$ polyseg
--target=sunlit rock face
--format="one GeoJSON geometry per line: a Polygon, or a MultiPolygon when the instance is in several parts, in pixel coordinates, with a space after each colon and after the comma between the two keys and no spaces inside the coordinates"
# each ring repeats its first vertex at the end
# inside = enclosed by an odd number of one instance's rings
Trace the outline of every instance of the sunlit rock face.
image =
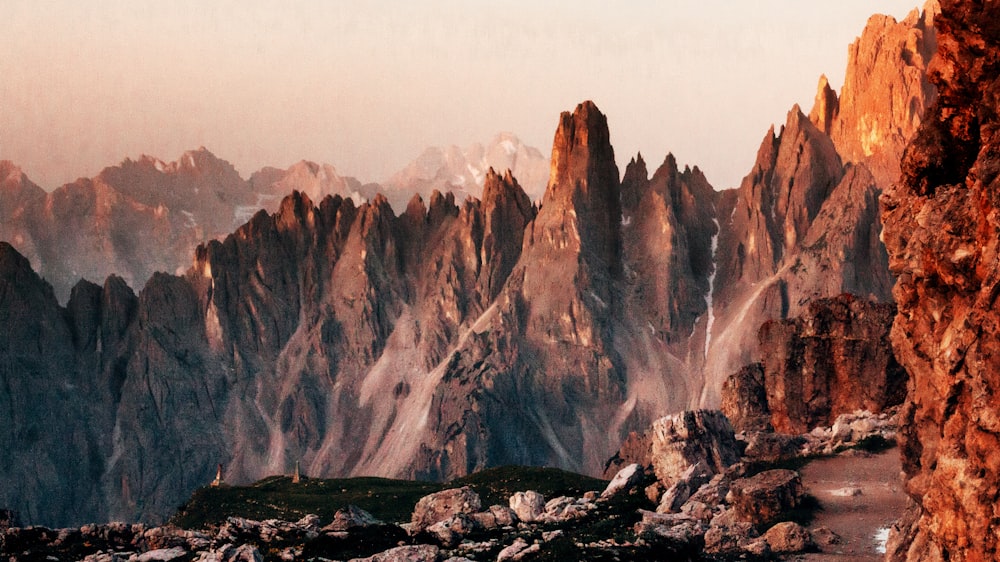
{"type": "Polygon", "coordinates": [[[1000,384],[999,341],[995,299],[1000,281],[996,268],[1000,246],[997,211],[1000,207],[997,150],[999,145],[996,92],[1000,86],[1000,8],[992,3],[943,1],[938,22],[938,51],[929,68],[939,95],[905,154],[901,184],[888,191],[883,200],[886,244],[892,270],[899,276],[894,291],[899,309],[891,334],[895,352],[911,376],[902,441],[908,491],[918,505],[915,521],[895,550],[896,560],[993,560],[998,556],[996,505],[1000,495],[1000,419],[996,394],[1000,384]]]}
{"type": "Polygon", "coordinates": [[[936,49],[934,18],[939,10],[936,0],[930,0],[922,11],[914,10],[903,20],[898,22],[890,16],[875,15],[870,18],[863,33],[849,48],[847,75],[839,98],[839,109],[830,131],[838,150],[846,161],[865,163],[883,188],[898,179],[899,164],[904,148],[919,126],[924,110],[934,100],[935,88],[926,78],[927,66],[936,49]]]}

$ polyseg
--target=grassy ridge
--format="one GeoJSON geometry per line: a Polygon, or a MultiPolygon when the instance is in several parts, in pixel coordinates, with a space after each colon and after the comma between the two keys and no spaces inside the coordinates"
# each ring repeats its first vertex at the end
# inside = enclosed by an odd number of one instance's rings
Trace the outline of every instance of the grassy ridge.
{"type": "Polygon", "coordinates": [[[600,491],[607,485],[606,481],[552,468],[506,466],[486,470],[445,484],[369,477],[338,479],[321,479],[307,478],[296,484],[288,476],[272,476],[247,486],[204,487],[197,490],[188,501],[180,507],[170,522],[183,528],[201,528],[222,523],[231,515],[258,520],[271,519],[296,520],[308,514],[317,514],[324,523],[329,522],[337,510],[350,505],[361,507],[387,523],[407,522],[417,501],[425,495],[448,488],[469,485],[479,493],[485,506],[496,504],[506,505],[510,495],[517,491],[536,490],[549,498],[565,495],[577,497],[590,490],[600,491]]]}

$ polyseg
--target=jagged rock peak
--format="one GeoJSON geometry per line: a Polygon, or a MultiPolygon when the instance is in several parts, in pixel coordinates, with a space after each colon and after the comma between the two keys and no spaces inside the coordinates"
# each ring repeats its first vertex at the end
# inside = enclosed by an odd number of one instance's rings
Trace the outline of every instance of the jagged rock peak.
{"type": "Polygon", "coordinates": [[[916,132],[926,107],[934,100],[935,89],[927,77],[928,65],[937,47],[937,33],[933,23],[939,7],[930,1],[922,13],[915,9],[901,22],[890,16],[877,14],[870,17],[863,32],[849,47],[847,68],[839,100],[838,114],[829,131],[839,152],[845,161],[866,163],[881,187],[898,180],[903,149],[916,132]]]}
{"type": "Polygon", "coordinates": [[[824,73],[820,78],[813,107],[809,114],[809,120],[820,130],[825,133],[829,134],[839,112],[839,99],[836,92],[830,87],[829,82],[824,73]]]}
{"type": "Polygon", "coordinates": [[[414,194],[408,203],[403,214],[413,220],[422,220],[426,217],[427,209],[425,202],[419,193],[414,193],[414,194]]]}
{"type": "Polygon", "coordinates": [[[488,171],[484,181],[482,200],[485,209],[491,208],[499,204],[502,200],[512,197],[518,201],[523,200],[527,202],[527,207],[530,207],[530,202],[523,190],[508,168],[502,177],[491,167],[488,171]]]}
{"type": "MultiPolygon", "coordinates": [[[[640,152],[636,157],[631,158],[629,163],[626,167],[622,180],[623,198],[627,197],[625,193],[626,189],[632,191],[639,191],[648,180],[648,168],[640,152]]],[[[640,196],[641,198],[641,193],[633,193],[631,198],[637,201],[640,196]]],[[[622,205],[625,206],[625,200],[622,205]]]]}
{"type": "Polygon", "coordinates": [[[216,169],[222,170],[239,175],[231,163],[218,157],[202,145],[199,149],[185,151],[176,161],[167,163],[151,155],[142,154],[137,161],[127,157],[122,163],[115,167],[105,168],[100,177],[113,170],[123,168],[128,168],[134,165],[138,165],[142,167],[151,167],[161,173],[176,173],[180,171],[185,171],[189,172],[216,169]]]}
{"type": "Polygon", "coordinates": [[[8,179],[13,177],[16,180],[20,180],[25,177],[22,169],[13,162],[9,160],[0,160],[0,179],[1,185],[6,185],[8,179]]]}
{"type": "Polygon", "coordinates": [[[554,138],[549,183],[545,197],[545,203],[552,201],[572,201],[579,191],[588,203],[609,195],[608,191],[617,191],[618,173],[606,118],[592,101],[588,100],[578,105],[572,113],[563,112],[554,138]]]}

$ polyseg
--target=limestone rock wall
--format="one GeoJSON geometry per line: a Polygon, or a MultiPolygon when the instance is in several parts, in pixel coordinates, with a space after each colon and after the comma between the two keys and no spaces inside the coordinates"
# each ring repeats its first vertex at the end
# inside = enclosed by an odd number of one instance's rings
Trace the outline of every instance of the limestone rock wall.
{"type": "Polygon", "coordinates": [[[1000,123],[997,93],[1000,89],[1000,7],[994,2],[944,0],[938,22],[937,55],[930,66],[930,78],[937,87],[938,97],[906,152],[901,182],[883,196],[884,237],[892,270],[898,277],[894,292],[899,309],[890,336],[898,358],[912,376],[902,424],[902,442],[908,491],[919,506],[911,543],[897,550],[910,560],[994,560],[1000,553],[996,507],[1000,494],[1000,420],[997,392],[1000,387],[1000,330],[995,302],[1000,290],[1000,212],[1000,123]]]}

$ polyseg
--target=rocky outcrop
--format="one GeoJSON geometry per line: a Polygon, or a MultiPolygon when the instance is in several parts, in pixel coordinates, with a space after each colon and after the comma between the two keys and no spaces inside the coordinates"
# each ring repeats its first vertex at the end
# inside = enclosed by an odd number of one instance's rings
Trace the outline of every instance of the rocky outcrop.
{"type": "Polygon", "coordinates": [[[693,467],[698,466],[701,472],[710,476],[721,472],[740,459],[742,452],[735,439],[732,427],[726,417],[719,411],[700,410],[683,412],[657,419],[648,430],[642,434],[632,433],[623,446],[606,464],[604,476],[610,478],[625,466],[634,463],[651,473],[666,487],[671,486],[693,467]]]}
{"type": "Polygon", "coordinates": [[[704,372],[706,383],[702,401],[712,405],[721,401],[718,393],[726,377],[759,354],[755,331],[765,320],[800,315],[812,300],[848,292],[887,302],[891,285],[885,253],[879,241],[878,195],[881,191],[865,167],[843,164],[830,138],[805,117],[796,106],[780,132],[769,131],[761,145],[754,168],[737,191],[724,193],[720,204],[720,229],[716,259],[718,273],[714,278],[713,323],[704,372]]]}
{"type": "Polygon", "coordinates": [[[749,523],[756,526],[773,524],[784,514],[797,508],[802,501],[804,493],[800,476],[795,471],[784,469],[775,469],[763,472],[748,478],[737,479],[730,485],[727,500],[732,506],[734,520],[749,523]]]}
{"type": "Polygon", "coordinates": [[[26,522],[42,520],[67,521],[87,512],[98,513],[107,508],[99,479],[112,452],[109,408],[113,409],[120,395],[122,365],[129,356],[122,354],[123,336],[118,326],[131,322],[128,316],[134,308],[134,295],[116,279],[110,278],[103,289],[88,283],[78,284],[68,309],[59,308],[51,287],[33,272],[27,260],[6,243],[0,242],[0,322],[5,327],[0,336],[0,380],[4,381],[0,393],[0,446],[5,451],[0,466],[5,483],[0,491],[0,505],[13,506],[26,522]]]}
{"type": "Polygon", "coordinates": [[[901,183],[883,196],[884,237],[892,270],[899,276],[894,291],[899,310],[890,333],[895,353],[911,377],[903,418],[902,443],[908,492],[918,505],[914,526],[902,534],[913,537],[908,547],[896,548],[909,560],[994,560],[1000,551],[994,507],[1000,496],[1000,446],[996,391],[1000,387],[995,302],[1000,279],[996,268],[1000,239],[997,235],[998,181],[997,89],[1000,82],[1000,11],[995,4],[943,0],[938,21],[937,53],[928,72],[939,94],[904,156],[901,183]]]}
{"type": "Polygon", "coordinates": [[[482,506],[479,495],[469,487],[465,487],[441,491],[424,497],[415,506],[411,521],[411,531],[415,533],[423,531],[435,524],[459,514],[470,515],[479,512],[482,506]]]}
{"type": "Polygon", "coordinates": [[[926,76],[927,68],[937,46],[934,20],[940,9],[936,0],[929,0],[922,11],[915,9],[902,21],[883,15],[872,15],[863,32],[849,48],[846,77],[838,100],[830,96],[825,87],[825,78],[821,78],[815,113],[824,116],[828,131],[844,161],[865,164],[875,177],[878,185],[884,188],[897,181],[904,148],[916,132],[925,110],[934,101],[935,89],[926,76]]]}
{"type": "Polygon", "coordinates": [[[757,362],[745,366],[725,380],[721,391],[722,399],[721,411],[725,414],[736,431],[756,430],[760,431],[773,429],[765,379],[763,363],[757,362]]]}
{"type": "Polygon", "coordinates": [[[803,315],[792,319],[766,322],[758,331],[762,363],[752,364],[732,375],[723,387],[723,410],[738,430],[760,430],[769,426],[788,434],[805,433],[818,426],[830,426],[839,415],[859,410],[879,413],[903,402],[907,377],[893,355],[889,340],[889,331],[895,310],[893,305],[868,302],[849,295],[834,298],[814,300],[803,315]]]}

